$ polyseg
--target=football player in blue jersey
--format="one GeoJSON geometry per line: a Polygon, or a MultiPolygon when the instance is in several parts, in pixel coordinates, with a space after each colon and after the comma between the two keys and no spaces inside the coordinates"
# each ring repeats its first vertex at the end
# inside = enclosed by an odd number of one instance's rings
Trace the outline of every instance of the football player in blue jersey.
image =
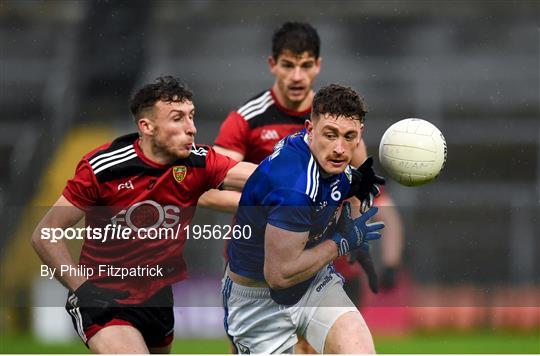
{"type": "Polygon", "coordinates": [[[385,182],[371,170],[372,160],[368,160],[357,170],[351,169],[350,164],[354,150],[360,145],[367,110],[363,101],[353,89],[337,85],[330,85],[319,90],[314,98],[311,116],[305,129],[280,141],[272,154],[262,162],[247,182],[242,194],[237,216],[237,224],[250,229],[252,233],[249,239],[232,239],[227,250],[229,263],[222,287],[225,316],[225,328],[240,353],[291,353],[299,335],[303,336],[320,353],[374,353],[374,347],[371,335],[360,313],[343,289],[343,279],[334,269],[331,261],[353,250],[369,250],[368,241],[380,238],[380,231],[384,226],[383,222],[369,223],[369,219],[377,213],[377,207],[370,207],[369,200],[378,193],[377,185],[385,182]],[[338,210],[343,201],[353,195],[368,203],[363,214],[352,212],[348,201],[338,210]]]}

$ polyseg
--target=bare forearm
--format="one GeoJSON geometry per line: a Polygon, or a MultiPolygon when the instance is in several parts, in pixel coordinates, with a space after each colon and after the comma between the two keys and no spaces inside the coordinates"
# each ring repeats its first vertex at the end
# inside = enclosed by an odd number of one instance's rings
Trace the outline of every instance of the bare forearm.
{"type": "Polygon", "coordinates": [[[53,243],[52,240],[42,240],[40,231],[42,226],[38,226],[34,232],[32,239],[32,246],[42,261],[50,268],[55,271],[54,275],[65,287],[72,291],[82,284],[87,279],[80,276],[76,276],[69,273],[59,274],[63,265],[65,267],[70,266],[76,268],[77,266],[70,254],[68,249],[63,239],[53,243]]]}
{"type": "Polygon", "coordinates": [[[386,267],[397,267],[401,264],[401,260],[403,248],[403,231],[401,219],[399,213],[395,207],[390,205],[391,206],[382,206],[379,211],[380,218],[386,222],[386,226],[383,232],[383,237],[381,240],[382,247],[381,256],[382,264],[386,267]]]}
{"type": "Polygon", "coordinates": [[[337,247],[334,241],[329,241],[329,240],[309,249],[303,250],[296,260],[290,262],[284,265],[283,270],[286,281],[291,285],[293,285],[308,279],[317,273],[322,268],[332,261],[338,256],[337,247]]]}
{"type": "MultiPolygon", "coordinates": [[[[312,248],[303,250],[298,256],[297,258],[291,260],[273,264],[274,271],[268,271],[268,273],[275,273],[279,276],[278,281],[274,287],[281,288],[286,288],[306,280],[313,276],[322,268],[332,261],[338,256],[336,243],[328,240],[312,248]]],[[[267,274],[265,266],[265,276],[267,274]]]]}
{"type": "MultiPolygon", "coordinates": [[[[385,227],[382,231],[381,246],[381,256],[382,264],[386,267],[396,267],[401,264],[401,260],[403,248],[403,231],[402,222],[399,213],[390,197],[386,196],[383,205],[380,206],[377,215],[373,218],[376,220],[381,220],[385,222],[385,227]]],[[[349,199],[352,207],[352,217],[356,218],[360,216],[360,201],[354,197],[349,199]]]]}
{"type": "Polygon", "coordinates": [[[203,194],[199,199],[198,204],[199,206],[223,212],[232,213],[236,213],[241,194],[235,191],[221,191],[216,189],[212,189],[203,194]]]}
{"type": "Polygon", "coordinates": [[[246,162],[239,162],[237,165],[230,169],[225,178],[223,184],[224,189],[229,190],[241,191],[246,182],[249,177],[253,172],[257,166],[254,164],[246,162]]]}

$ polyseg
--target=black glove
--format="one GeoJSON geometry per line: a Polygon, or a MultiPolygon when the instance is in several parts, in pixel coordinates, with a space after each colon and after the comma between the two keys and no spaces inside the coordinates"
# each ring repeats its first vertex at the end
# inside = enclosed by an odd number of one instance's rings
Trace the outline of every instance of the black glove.
{"type": "Polygon", "coordinates": [[[349,198],[353,196],[357,197],[361,202],[361,210],[362,212],[366,211],[373,206],[373,201],[375,197],[379,195],[380,191],[379,185],[385,185],[385,180],[383,177],[376,174],[372,167],[373,163],[373,159],[370,155],[366,160],[358,169],[352,169],[351,187],[346,198],[349,198]]]}
{"type": "Polygon", "coordinates": [[[77,298],[76,305],[77,307],[96,308],[102,309],[121,306],[115,299],[126,299],[131,294],[127,291],[118,291],[99,287],[89,280],[87,280],[74,291],[74,293],[77,298]]]}
{"type": "Polygon", "coordinates": [[[352,250],[349,256],[349,263],[353,263],[356,261],[361,265],[367,276],[370,289],[373,293],[378,294],[378,277],[376,273],[374,265],[369,250],[356,249],[358,250],[352,250]]]}
{"type": "Polygon", "coordinates": [[[393,289],[396,285],[397,281],[397,268],[393,267],[385,267],[382,272],[381,284],[381,288],[384,290],[389,290],[393,289]]]}

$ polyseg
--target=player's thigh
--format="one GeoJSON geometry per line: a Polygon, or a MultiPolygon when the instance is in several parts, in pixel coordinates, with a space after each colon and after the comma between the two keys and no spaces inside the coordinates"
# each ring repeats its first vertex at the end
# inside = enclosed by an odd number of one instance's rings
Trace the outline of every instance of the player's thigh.
{"type": "Polygon", "coordinates": [[[269,288],[255,288],[242,286],[233,282],[227,277],[223,282],[225,318],[225,325],[226,331],[240,354],[257,353],[291,353],[297,341],[296,330],[297,326],[293,321],[291,315],[291,308],[279,306],[271,298],[269,288]]]}
{"type": "Polygon", "coordinates": [[[368,354],[375,353],[375,350],[371,334],[361,314],[357,311],[349,311],[338,317],[331,327],[327,335],[324,348],[324,353],[339,354],[368,354]]]}
{"type": "MultiPolygon", "coordinates": [[[[319,353],[335,353],[348,352],[359,353],[370,352],[373,344],[369,332],[361,315],[354,304],[347,295],[344,290],[340,279],[334,278],[320,290],[325,293],[320,297],[319,290],[313,294],[318,299],[314,299],[310,302],[317,305],[314,311],[308,315],[307,325],[303,334],[310,345],[319,353]],[[368,347],[357,347],[356,344],[368,345],[368,347]],[[348,347],[348,345],[354,345],[354,347],[348,347]]],[[[336,276],[332,272],[331,276],[336,276]]]]}
{"type": "Polygon", "coordinates": [[[88,340],[88,346],[93,353],[104,354],[148,354],[149,351],[142,335],[135,327],[127,325],[111,325],[100,330],[88,340]]]}

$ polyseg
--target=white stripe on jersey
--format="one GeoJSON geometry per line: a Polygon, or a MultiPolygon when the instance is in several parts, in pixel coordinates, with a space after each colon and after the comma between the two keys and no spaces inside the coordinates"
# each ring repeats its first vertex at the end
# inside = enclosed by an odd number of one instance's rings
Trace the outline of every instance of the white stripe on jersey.
{"type": "Polygon", "coordinates": [[[319,179],[318,168],[316,163],[314,159],[314,162],[312,172],[313,177],[312,180],[313,182],[312,187],[312,191],[310,195],[310,196],[314,202],[315,201],[318,189],[319,183],[319,179]]]}
{"type": "Polygon", "coordinates": [[[237,110],[238,113],[243,116],[245,113],[243,112],[251,107],[251,106],[256,105],[263,101],[265,101],[268,96],[270,96],[270,91],[266,91],[264,94],[257,98],[250,101],[241,107],[237,110]]]}
{"type": "Polygon", "coordinates": [[[260,109],[256,111],[251,112],[250,114],[245,116],[245,120],[248,120],[264,112],[270,106],[274,104],[274,102],[273,98],[269,98],[271,99],[260,109]]]}
{"type": "Polygon", "coordinates": [[[203,147],[197,147],[193,142],[191,152],[192,153],[196,155],[202,156],[206,156],[208,152],[208,150],[203,147]]]}
{"type": "Polygon", "coordinates": [[[246,120],[248,119],[247,117],[251,115],[252,115],[252,113],[257,111],[261,108],[266,106],[269,102],[272,103],[273,103],[273,98],[271,97],[269,97],[257,105],[254,105],[252,106],[246,110],[244,110],[242,115],[243,115],[246,120]]]}
{"type": "Polygon", "coordinates": [[[307,181],[305,194],[309,196],[313,201],[315,201],[317,194],[319,186],[319,171],[316,163],[312,154],[310,160],[308,164],[307,175],[307,181]]]}
{"type": "Polygon", "coordinates": [[[311,182],[312,178],[311,171],[313,163],[313,156],[311,156],[311,158],[308,164],[307,175],[307,181],[305,194],[309,196],[311,196],[311,182]]]}
{"type": "Polygon", "coordinates": [[[100,166],[107,162],[125,157],[136,152],[133,147],[130,147],[132,148],[128,150],[119,154],[108,157],[101,159],[93,164],[91,162],[91,166],[93,170],[95,170],[100,166]]]}
{"type": "Polygon", "coordinates": [[[315,174],[314,181],[316,182],[315,187],[313,193],[313,194],[312,198],[315,202],[319,187],[319,173],[318,166],[315,162],[314,167],[315,174]]]}
{"type": "Polygon", "coordinates": [[[134,153],[131,155],[126,157],[109,163],[101,167],[94,171],[94,174],[97,174],[105,169],[106,169],[110,167],[137,157],[137,155],[138,154],[134,153]]]}
{"type": "Polygon", "coordinates": [[[99,160],[102,158],[108,157],[114,155],[115,155],[126,150],[130,148],[133,148],[133,145],[130,144],[130,145],[124,147],[108,153],[102,154],[90,160],[89,162],[91,165],[98,160],[99,160]]]}
{"type": "Polygon", "coordinates": [[[201,149],[197,150],[193,150],[190,152],[196,155],[203,156],[207,156],[208,151],[204,149],[201,149]]]}
{"type": "MultiPolygon", "coordinates": [[[[310,197],[314,202],[318,193],[319,185],[319,171],[318,166],[315,161],[312,154],[308,165],[307,176],[307,180],[306,195],[310,196],[310,197]]],[[[309,146],[309,142],[307,132],[303,138],[305,143],[309,146]]]]}

